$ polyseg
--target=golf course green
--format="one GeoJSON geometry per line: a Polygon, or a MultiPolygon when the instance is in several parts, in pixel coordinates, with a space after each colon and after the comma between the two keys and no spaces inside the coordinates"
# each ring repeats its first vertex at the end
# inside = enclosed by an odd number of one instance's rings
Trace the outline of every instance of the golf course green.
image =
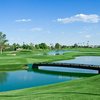
{"type": "MultiPolygon", "coordinates": [[[[10,91],[4,92],[0,92],[0,100],[19,100],[17,99],[24,100],[100,100],[100,76],[99,74],[94,76],[86,78],[78,79],[67,82],[63,82],[49,85],[43,86],[34,87],[30,88],[23,89],[10,91]]],[[[72,48],[74,49],[69,48],[66,50],[72,50],[73,52],[66,52],[66,53],[59,55],[50,55],[46,54],[51,50],[32,50],[34,51],[29,50],[13,51],[6,51],[1,55],[0,56],[0,71],[18,70],[22,69],[26,69],[26,64],[31,64],[35,62],[48,62],[64,60],[73,59],[76,57],[81,56],[100,56],[100,49],[98,48],[72,48]],[[77,51],[78,52],[75,52],[73,51],[77,51]]]]}

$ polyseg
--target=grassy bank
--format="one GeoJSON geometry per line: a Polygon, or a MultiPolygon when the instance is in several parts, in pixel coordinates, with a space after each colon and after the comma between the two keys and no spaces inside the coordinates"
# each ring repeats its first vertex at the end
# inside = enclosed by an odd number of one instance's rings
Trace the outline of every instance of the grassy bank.
{"type": "Polygon", "coordinates": [[[97,75],[89,78],[79,79],[73,81],[60,83],[52,85],[45,86],[32,88],[25,89],[12,91],[8,92],[0,93],[0,100],[19,100],[17,99],[26,100],[100,100],[100,75],[97,75]]]}
{"type": "Polygon", "coordinates": [[[22,64],[7,64],[3,65],[0,65],[0,71],[4,71],[15,70],[25,69],[26,66],[22,64]]]}
{"type": "Polygon", "coordinates": [[[100,49],[88,48],[84,48],[86,49],[82,48],[70,49],[72,48],[68,49],[69,50],[74,50],[72,51],[74,52],[69,52],[62,55],[47,55],[47,52],[50,50],[40,50],[28,51],[30,50],[17,51],[5,52],[1,55],[0,56],[0,70],[6,69],[10,70],[11,69],[15,69],[13,68],[18,69],[23,69],[24,66],[25,68],[25,64],[28,64],[36,62],[50,62],[54,61],[63,60],[73,59],[78,56],[100,56],[100,49]],[[77,51],[78,52],[75,52],[73,51],[77,51]]]}

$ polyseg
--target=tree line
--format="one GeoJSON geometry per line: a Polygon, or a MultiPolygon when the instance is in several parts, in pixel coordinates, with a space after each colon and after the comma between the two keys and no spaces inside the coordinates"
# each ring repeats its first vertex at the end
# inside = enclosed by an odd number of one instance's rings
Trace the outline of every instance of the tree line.
{"type": "MultiPolygon", "coordinates": [[[[23,44],[22,45],[17,43],[13,43],[12,45],[8,43],[8,40],[6,38],[6,34],[3,34],[1,31],[0,34],[0,51],[2,55],[2,51],[5,50],[10,51],[14,51],[22,49],[26,49],[30,50],[37,49],[51,49],[51,50],[55,49],[59,49],[72,48],[92,48],[92,46],[91,47],[88,42],[87,45],[80,45],[76,43],[75,44],[70,46],[64,45],[62,45],[58,43],[48,45],[45,43],[35,44],[31,43],[27,44],[23,42],[23,44]]],[[[97,48],[100,48],[100,45],[96,46],[93,46],[93,47],[97,48]]]]}
{"type": "Polygon", "coordinates": [[[55,45],[49,44],[51,45],[47,45],[46,43],[35,44],[31,43],[27,44],[23,42],[23,44],[22,45],[17,43],[9,44],[7,39],[6,38],[6,34],[5,34],[1,32],[0,33],[0,49],[1,55],[3,50],[14,51],[21,49],[26,49],[30,50],[37,49],[61,49],[67,47],[65,46],[60,45],[62,44],[56,43],[55,45]]]}
{"type": "Polygon", "coordinates": [[[23,44],[22,45],[17,43],[16,43],[11,44],[13,45],[7,44],[6,50],[10,50],[10,51],[14,50],[14,51],[22,49],[32,50],[37,49],[52,49],[50,50],[57,49],[61,49],[66,47],[67,46],[63,46],[58,43],[57,43],[54,45],[48,45],[45,43],[35,44],[31,43],[27,44],[23,42],[23,44]]]}

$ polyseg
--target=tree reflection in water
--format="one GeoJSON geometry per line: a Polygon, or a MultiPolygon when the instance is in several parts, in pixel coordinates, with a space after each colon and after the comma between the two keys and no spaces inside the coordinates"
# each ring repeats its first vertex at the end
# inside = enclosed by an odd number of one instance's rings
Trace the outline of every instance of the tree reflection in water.
{"type": "Polygon", "coordinates": [[[54,71],[41,69],[34,69],[36,68],[33,69],[31,68],[26,71],[32,71],[36,73],[47,74],[52,75],[61,76],[74,77],[79,77],[77,78],[84,77],[90,77],[98,74],[94,73],[84,73],[72,72],[68,72],[54,71]]]}
{"type": "Polygon", "coordinates": [[[0,72],[0,84],[2,84],[6,82],[8,75],[8,73],[6,72],[0,72]]]}

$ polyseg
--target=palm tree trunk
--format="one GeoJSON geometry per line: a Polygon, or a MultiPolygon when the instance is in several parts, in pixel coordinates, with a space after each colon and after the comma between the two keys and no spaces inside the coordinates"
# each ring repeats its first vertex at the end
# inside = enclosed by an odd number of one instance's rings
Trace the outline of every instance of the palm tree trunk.
{"type": "Polygon", "coordinates": [[[0,51],[2,55],[2,48],[0,48],[0,51]]]}

